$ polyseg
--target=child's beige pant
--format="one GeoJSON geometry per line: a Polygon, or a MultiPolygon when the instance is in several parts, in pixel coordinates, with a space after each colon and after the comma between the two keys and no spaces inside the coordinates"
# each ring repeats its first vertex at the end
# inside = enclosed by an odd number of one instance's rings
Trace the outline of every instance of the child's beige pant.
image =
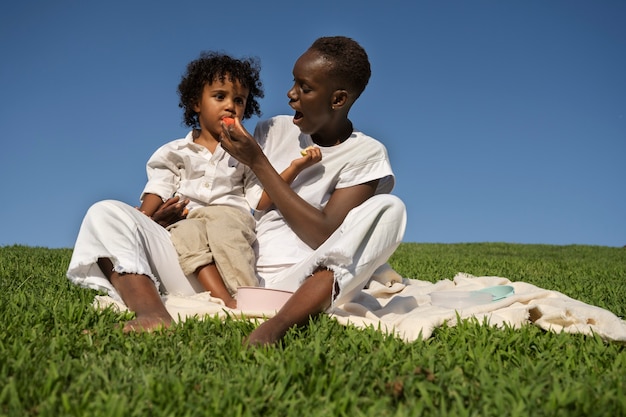
{"type": "Polygon", "coordinates": [[[169,227],[172,242],[178,254],[179,263],[185,275],[193,275],[197,269],[211,263],[215,264],[227,288],[231,294],[235,294],[238,287],[243,286],[258,286],[255,270],[255,262],[256,258],[252,246],[256,240],[255,231],[255,222],[251,214],[234,207],[217,205],[198,208],[191,211],[186,219],[180,221],[169,227]]]}

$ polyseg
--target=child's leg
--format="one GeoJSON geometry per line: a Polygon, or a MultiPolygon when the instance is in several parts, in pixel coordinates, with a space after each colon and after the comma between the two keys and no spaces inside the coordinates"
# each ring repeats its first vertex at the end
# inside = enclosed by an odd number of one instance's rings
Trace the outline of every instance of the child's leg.
{"type": "Polygon", "coordinates": [[[192,211],[191,215],[200,217],[205,221],[204,225],[206,229],[206,243],[210,250],[215,264],[229,292],[234,294],[239,286],[258,286],[258,281],[255,270],[256,258],[252,246],[256,240],[254,219],[250,214],[234,207],[222,206],[211,206],[192,211]]]}
{"type": "Polygon", "coordinates": [[[228,289],[227,289],[223,279],[214,263],[212,263],[199,268],[196,272],[197,278],[205,290],[210,291],[211,295],[224,301],[227,307],[235,309],[237,306],[236,300],[232,296],[228,289]]]}
{"type": "Polygon", "coordinates": [[[171,241],[178,255],[179,264],[185,275],[192,275],[203,266],[214,263],[213,255],[207,241],[206,232],[206,219],[202,218],[187,218],[176,223],[169,227],[171,241]]]}
{"type": "MultiPolygon", "coordinates": [[[[229,225],[229,219],[227,214],[217,217],[211,213],[228,213],[227,209],[241,211],[241,210],[218,206],[209,206],[193,210],[188,218],[178,222],[170,227],[171,239],[176,249],[181,267],[186,274],[194,274],[198,281],[206,291],[210,291],[212,296],[223,300],[227,307],[236,309],[236,302],[232,295],[236,292],[237,285],[227,285],[233,281],[225,281],[221,268],[216,265],[217,259],[214,253],[216,246],[220,246],[231,240],[231,235],[235,234],[237,230],[225,229],[219,225],[229,225]]],[[[231,250],[234,260],[242,256],[238,247],[225,244],[231,250]]],[[[231,265],[224,265],[226,271],[231,272],[231,265]]],[[[219,258],[224,263],[230,260],[219,258]]],[[[246,248],[251,251],[250,244],[246,248]]]]}

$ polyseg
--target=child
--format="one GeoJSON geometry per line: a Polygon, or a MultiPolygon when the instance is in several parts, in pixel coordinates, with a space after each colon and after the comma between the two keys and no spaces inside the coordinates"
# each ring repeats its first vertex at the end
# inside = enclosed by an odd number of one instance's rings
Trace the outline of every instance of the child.
{"type": "MultiPolygon", "coordinates": [[[[184,109],[184,122],[193,129],[185,138],[170,142],[161,147],[152,155],[147,164],[148,181],[142,194],[140,210],[151,218],[169,197],[175,196],[186,205],[189,212],[187,218],[168,227],[183,271],[186,275],[195,275],[204,288],[214,296],[223,300],[227,307],[236,308],[236,302],[233,296],[239,286],[256,286],[255,257],[252,247],[255,241],[255,223],[251,213],[251,207],[262,211],[271,205],[250,169],[224,152],[217,139],[222,130],[223,120],[233,118],[241,120],[260,114],[257,98],[264,97],[257,62],[251,59],[238,60],[224,54],[204,52],[198,59],[188,64],[186,73],[179,84],[180,107],[184,109]]],[[[318,156],[312,151],[310,156],[298,158],[283,174],[287,181],[293,181],[298,172],[315,162],[318,156]]]]}
{"type": "Polygon", "coordinates": [[[225,150],[252,169],[272,200],[275,208],[264,213],[257,222],[258,255],[256,272],[266,287],[296,291],[280,311],[253,331],[247,340],[250,345],[268,345],[279,341],[291,326],[306,324],[310,318],[325,311],[333,305],[349,301],[365,286],[375,270],[385,263],[402,239],[406,222],[405,205],[396,197],[388,194],[394,186],[394,177],[385,147],[378,141],[353,128],[347,114],[367,85],[370,75],[370,64],[366,53],[360,45],[350,38],[339,36],[320,38],[297,60],[293,68],[294,84],[287,94],[294,116],[279,116],[258,124],[253,139],[239,123],[224,132],[221,143],[225,150]],[[322,149],[323,158],[320,163],[303,173],[288,188],[276,172],[289,164],[289,154],[309,145],[316,145],[322,149]]]}

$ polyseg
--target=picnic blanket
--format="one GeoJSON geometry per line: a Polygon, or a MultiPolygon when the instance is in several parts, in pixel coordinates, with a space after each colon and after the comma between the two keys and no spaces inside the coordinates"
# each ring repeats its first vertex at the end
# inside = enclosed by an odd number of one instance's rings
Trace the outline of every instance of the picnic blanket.
{"type": "MultiPolygon", "coordinates": [[[[520,281],[512,282],[507,278],[491,276],[476,277],[465,273],[459,273],[452,279],[444,279],[435,283],[402,277],[387,266],[379,269],[366,288],[352,301],[332,308],[328,313],[342,324],[365,328],[371,326],[384,332],[393,334],[406,341],[429,338],[437,327],[445,324],[453,327],[459,319],[475,318],[494,326],[508,325],[517,328],[524,325],[533,324],[547,331],[572,333],[595,334],[606,340],[626,342],[626,322],[609,311],[571,298],[559,292],[540,288],[534,285],[520,281]],[[437,291],[472,291],[499,285],[508,285],[514,287],[514,294],[502,299],[479,305],[457,309],[432,305],[431,294],[437,291]]],[[[212,297],[207,292],[184,297],[171,295],[164,296],[165,307],[178,322],[191,317],[213,316],[258,319],[268,318],[276,314],[271,311],[246,311],[226,308],[221,300],[212,297]]],[[[124,311],[125,306],[108,296],[97,295],[94,301],[95,308],[113,307],[124,311]]]]}

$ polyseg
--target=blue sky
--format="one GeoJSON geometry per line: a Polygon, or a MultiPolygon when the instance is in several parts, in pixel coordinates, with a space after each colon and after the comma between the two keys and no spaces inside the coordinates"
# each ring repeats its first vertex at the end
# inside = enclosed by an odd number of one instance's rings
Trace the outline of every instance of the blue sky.
{"type": "MultiPolygon", "coordinates": [[[[626,1],[408,1],[402,2],[324,1],[301,3],[290,1],[217,3],[205,1],[58,1],[5,2],[0,8],[0,175],[5,201],[0,206],[0,246],[16,244],[50,247],[72,247],[83,215],[92,202],[113,197],[136,205],[146,178],[145,161],[162,144],[185,134],[175,89],[187,63],[204,50],[222,50],[237,56],[258,56],[267,97],[261,103],[264,117],[291,113],[286,97],[294,61],[318,36],[343,35],[352,37],[367,49],[374,70],[369,86],[350,113],[356,127],[386,143],[398,181],[394,193],[404,199],[409,213],[405,242],[493,242],[622,246],[626,244],[626,1]]],[[[250,119],[245,125],[251,130],[258,119],[250,119]]]]}

